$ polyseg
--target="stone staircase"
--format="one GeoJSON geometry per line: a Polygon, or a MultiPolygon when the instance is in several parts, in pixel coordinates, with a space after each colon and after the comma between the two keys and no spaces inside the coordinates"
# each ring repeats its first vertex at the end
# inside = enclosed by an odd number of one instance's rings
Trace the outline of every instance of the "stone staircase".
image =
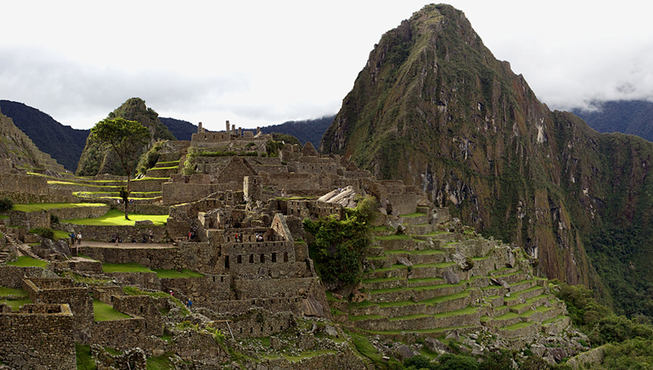
{"type": "Polygon", "coordinates": [[[351,327],[374,335],[387,336],[402,340],[411,337],[445,335],[452,331],[462,332],[478,330],[484,328],[505,334],[509,338],[536,334],[541,327],[568,325],[564,304],[549,292],[547,280],[533,276],[532,268],[521,253],[499,243],[481,238],[472,233],[455,233],[438,229],[437,225],[429,223],[426,212],[399,216],[406,233],[399,235],[393,234],[394,228],[376,227],[367,262],[367,271],[361,285],[357,302],[349,302],[345,308],[351,327]],[[512,264],[506,253],[514,253],[512,264]],[[461,269],[461,255],[467,266],[461,269]]]}

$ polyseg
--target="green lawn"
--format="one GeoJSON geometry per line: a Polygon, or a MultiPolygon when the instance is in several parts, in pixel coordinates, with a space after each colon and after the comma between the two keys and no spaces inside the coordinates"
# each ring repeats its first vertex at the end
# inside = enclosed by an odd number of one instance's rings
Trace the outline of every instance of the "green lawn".
{"type": "Polygon", "coordinates": [[[427,215],[425,213],[421,213],[415,212],[416,213],[404,214],[400,214],[399,217],[408,218],[415,218],[425,216],[427,215]]]}
{"type": "Polygon", "coordinates": [[[78,370],[93,370],[98,369],[94,359],[92,357],[89,345],[75,344],[76,354],[76,365],[78,370]]]}
{"type": "Polygon", "coordinates": [[[154,356],[147,358],[146,367],[147,370],[162,370],[175,369],[174,365],[170,361],[171,353],[164,353],[163,355],[154,357],[154,356]]]}
{"type": "Polygon", "coordinates": [[[130,316],[123,313],[119,312],[113,308],[113,306],[97,300],[93,300],[93,305],[95,321],[109,321],[125,319],[130,318],[130,316]]]}
{"type": "Polygon", "coordinates": [[[28,256],[19,256],[16,261],[8,262],[7,265],[23,267],[39,267],[43,268],[46,267],[48,262],[43,260],[36,259],[28,256]]]}
{"type": "Polygon", "coordinates": [[[374,239],[379,240],[407,240],[412,239],[412,236],[404,234],[395,235],[397,234],[393,235],[381,236],[375,236],[374,239]]]}
{"type": "Polygon", "coordinates": [[[82,225],[107,226],[134,226],[136,221],[150,220],[157,226],[161,226],[165,224],[169,216],[167,215],[149,215],[129,214],[130,220],[125,220],[123,211],[118,210],[109,210],[105,215],[95,218],[75,219],[63,220],[62,223],[66,223],[82,225]]]}
{"type": "Polygon", "coordinates": [[[102,268],[104,273],[123,272],[155,272],[147,267],[139,264],[133,263],[117,264],[103,263],[102,268]]]}
{"type": "Polygon", "coordinates": [[[17,311],[25,304],[33,303],[32,302],[29,298],[23,298],[21,299],[6,299],[0,300],[0,304],[5,304],[9,306],[12,310],[13,311],[17,311]]]}
{"type": "Polygon", "coordinates": [[[27,292],[22,289],[17,289],[4,287],[0,287],[0,297],[26,297],[28,296],[27,292]]]}
{"type": "Polygon", "coordinates": [[[28,212],[35,212],[43,210],[60,209],[67,208],[90,207],[94,207],[107,206],[103,203],[30,203],[28,204],[14,204],[12,209],[17,211],[28,212]]]}
{"type": "Polygon", "coordinates": [[[162,278],[186,278],[203,277],[204,275],[200,273],[193,271],[185,269],[182,271],[170,270],[158,269],[153,271],[157,272],[157,277],[162,278]]]}

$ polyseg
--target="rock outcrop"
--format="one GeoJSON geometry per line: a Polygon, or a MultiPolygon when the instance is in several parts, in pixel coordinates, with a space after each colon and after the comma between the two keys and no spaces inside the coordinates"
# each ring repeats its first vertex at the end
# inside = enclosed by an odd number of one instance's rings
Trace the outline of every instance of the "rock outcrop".
{"type": "MultiPolygon", "coordinates": [[[[139,122],[150,130],[151,137],[151,141],[162,140],[176,140],[166,126],[161,123],[156,112],[150,108],[146,107],[145,102],[139,98],[130,98],[118,108],[109,114],[107,118],[114,118],[118,117],[139,122]]],[[[104,148],[89,136],[79,161],[76,173],[81,176],[93,176],[99,174],[105,173],[117,175],[126,175],[117,160],[113,152],[104,148]]],[[[137,161],[141,154],[147,150],[147,146],[143,146],[140,151],[134,152],[132,160],[137,161]]]]}

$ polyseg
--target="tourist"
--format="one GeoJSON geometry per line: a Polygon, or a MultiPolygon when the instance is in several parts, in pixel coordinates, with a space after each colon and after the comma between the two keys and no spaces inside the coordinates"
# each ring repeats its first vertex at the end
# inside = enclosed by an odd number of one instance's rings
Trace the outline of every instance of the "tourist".
{"type": "Polygon", "coordinates": [[[80,231],[77,235],[77,241],[79,245],[81,245],[82,239],[82,235],[80,231]]]}
{"type": "Polygon", "coordinates": [[[75,235],[74,229],[69,235],[71,243],[71,245],[74,245],[75,243],[76,237],[76,233],[75,235]]]}

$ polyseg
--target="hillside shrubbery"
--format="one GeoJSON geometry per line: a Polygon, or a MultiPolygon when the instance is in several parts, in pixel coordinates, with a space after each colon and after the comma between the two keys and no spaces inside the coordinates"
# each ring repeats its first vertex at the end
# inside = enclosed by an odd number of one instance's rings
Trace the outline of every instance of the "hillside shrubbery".
{"type": "Polygon", "coordinates": [[[370,223],[373,217],[376,207],[376,198],[366,198],[359,202],[357,207],[353,209],[345,209],[344,217],[340,220],[333,216],[315,221],[308,219],[304,220],[304,229],[313,236],[313,240],[308,241],[310,257],[315,261],[317,271],[324,282],[336,287],[340,287],[358,282],[362,273],[362,263],[367,249],[370,243],[369,234],[370,223]]]}

